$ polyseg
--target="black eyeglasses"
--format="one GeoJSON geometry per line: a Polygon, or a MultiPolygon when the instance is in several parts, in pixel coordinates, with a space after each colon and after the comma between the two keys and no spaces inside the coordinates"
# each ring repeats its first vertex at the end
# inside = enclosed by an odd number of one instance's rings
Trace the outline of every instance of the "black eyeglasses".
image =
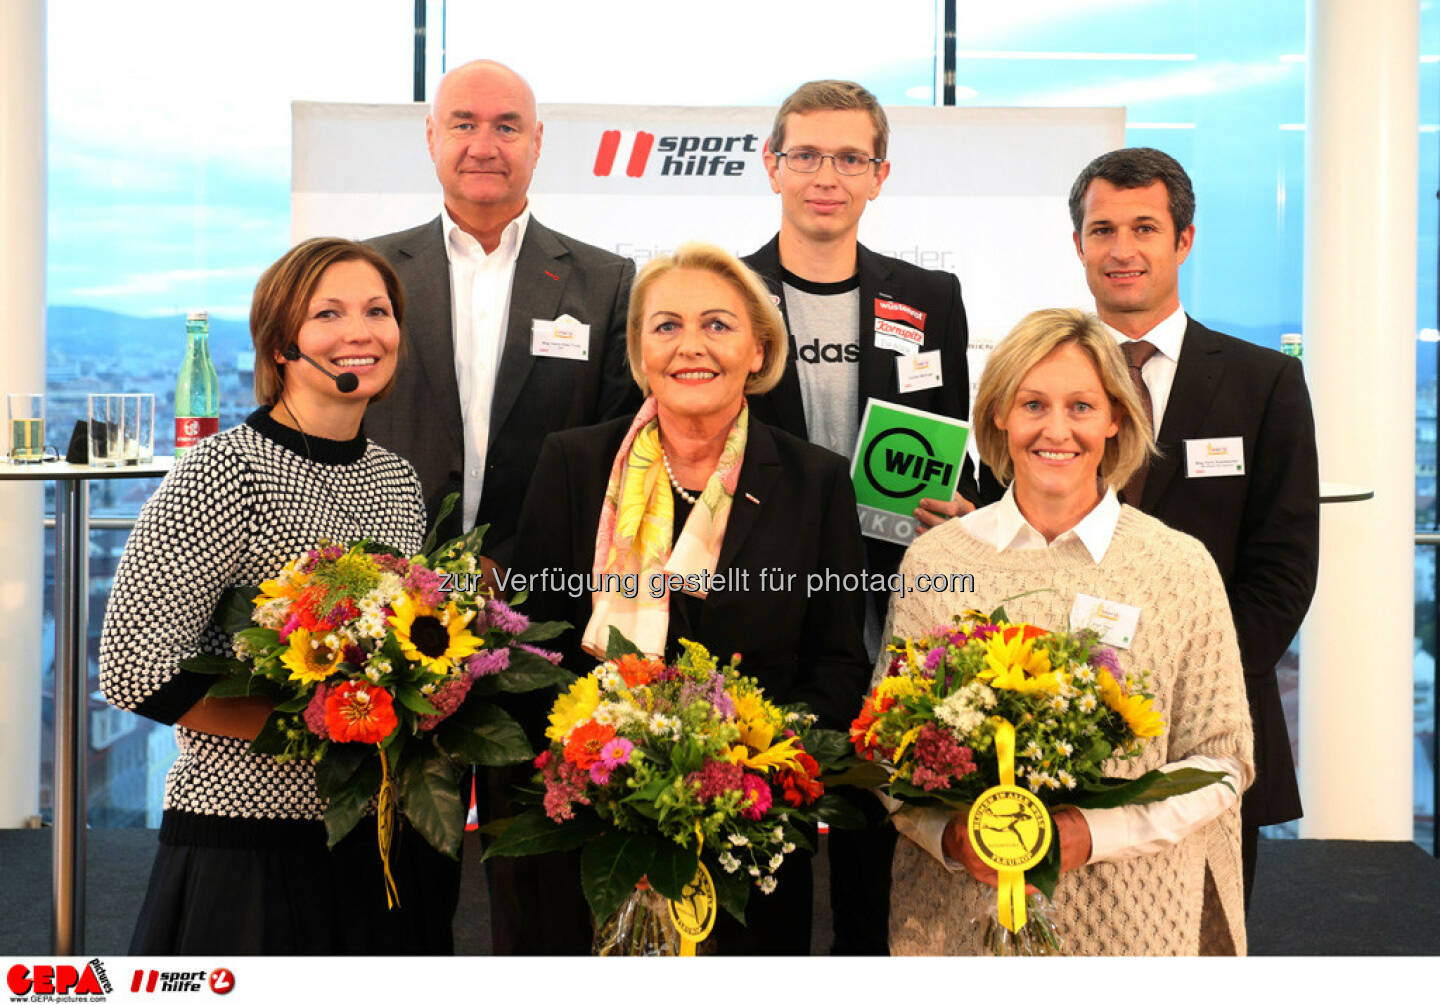
{"type": "Polygon", "coordinates": [[[784,157],[791,170],[806,174],[818,172],[824,160],[829,159],[837,173],[848,176],[854,176],[866,173],[872,164],[878,165],[884,162],[879,157],[870,157],[858,152],[844,152],[837,154],[823,154],[816,150],[807,148],[799,148],[776,153],[776,157],[784,157]]]}

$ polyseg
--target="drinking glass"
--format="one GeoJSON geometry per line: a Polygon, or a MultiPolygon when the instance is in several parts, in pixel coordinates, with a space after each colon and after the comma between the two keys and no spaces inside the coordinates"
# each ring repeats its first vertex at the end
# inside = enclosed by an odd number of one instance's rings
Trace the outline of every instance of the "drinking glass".
{"type": "Polygon", "coordinates": [[[8,458],[12,463],[36,463],[47,459],[44,443],[44,395],[36,393],[8,393],[7,398],[7,415],[10,434],[8,458]]]}
{"type": "Polygon", "coordinates": [[[154,459],[154,417],[155,399],[153,394],[124,394],[122,421],[122,429],[124,440],[123,456],[125,465],[150,464],[154,459]]]}
{"type": "Polygon", "coordinates": [[[89,463],[96,467],[113,467],[121,464],[124,455],[125,433],[125,394],[89,394],[88,400],[89,463]]]}

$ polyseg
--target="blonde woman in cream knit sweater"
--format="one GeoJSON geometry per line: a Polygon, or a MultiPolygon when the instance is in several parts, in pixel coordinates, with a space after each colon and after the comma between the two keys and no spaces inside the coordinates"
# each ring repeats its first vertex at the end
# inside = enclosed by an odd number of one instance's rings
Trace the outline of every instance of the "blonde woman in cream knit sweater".
{"type": "MultiPolygon", "coordinates": [[[[926,574],[960,572],[974,575],[974,594],[908,593],[893,603],[888,635],[917,636],[967,608],[990,610],[1003,601],[1011,619],[1062,628],[1081,595],[1139,608],[1131,648],[1118,650],[1123,669],[1151,669],[1156,707],[1167,727],[1138,760],[1112,765],[1116,774],[1134,776],[1155,768],[1189,766],[1226,772],[1229,782],[1141,807],[1098,810],[1060,809],[1054,814],[1063,865],[1053,904],[1064,951],[1075,955],[1245,953],[1238,796],[1253,778],[1252,739],[1238,648],[1225,592],[1217,570],[1201,543],[1118,501],[1117,493],[1154,453],[1149,423],[1114,339],[1095,317],[1073,310],[1044,310],[1028,315],[992,353],[976,397],[974,428],[982,459],[1011,487],[1001,501],[927,532],[910,547],[900,570],[909,583],[926,574]]],[[[890,945],[896,954],[978,953],[984,916],[995,900],[995,873],[979,863],[966,837],[963,817],[949,811],[909,809],[892,818],[903,837],[894,853],[890,945]]]]}

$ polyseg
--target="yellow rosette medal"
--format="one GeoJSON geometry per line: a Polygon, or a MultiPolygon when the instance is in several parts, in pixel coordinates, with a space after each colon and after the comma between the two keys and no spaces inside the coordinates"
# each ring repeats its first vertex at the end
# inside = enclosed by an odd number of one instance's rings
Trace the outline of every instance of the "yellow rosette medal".
{"type": "Polygon", "coordinates": [[[695,956],[696,946],[710,934],[716,919],[717,896],[712,878],[703,863],[698,865],[696,876],[684,888],[682,897],[678,900],[669,900],[669,914],[681,938],[681,956],[695,956]]]}
{"type": "Polygon", "coordinates": [[[1039,864],[1046,857],[1052,838],[1053,824],[1045,806],[1034,794],[1014,784],[1014,728],[1009,722],[997,718],[995,742],[1001,784],[984,791],[972,806],[967,822],[969,838],[978,858],[999,873],[998,917],[1001,924],[1013,933],[1026,924],[1025,871],[1039,864]]]}

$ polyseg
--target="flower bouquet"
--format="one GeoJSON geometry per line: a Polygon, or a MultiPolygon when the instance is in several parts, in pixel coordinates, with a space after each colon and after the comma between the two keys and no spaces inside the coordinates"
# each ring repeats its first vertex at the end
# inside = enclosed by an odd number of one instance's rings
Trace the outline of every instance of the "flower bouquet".
{"type": "Polygon", "coordinates": [[[476,562],[484,527],[433,549],[433,531],[423,554],[411,558],[368,540],[343,545],[323,542],[289,562],[275,578],[255,588],[232,588],[222,597],[215,620],[233,636],[234,659],[202,655],[181,661],[185,669],[222,676],[208,691],[209,697],[263,696],[276,706],[249,751],[313,763],[330,846],[349,833],[374,802],[387,895],[393,907],[397,895],[389,870],[389,854],[398,812],[436,849],[457,858],[466,816],[458,781],[461,764],[503,765],[527,760],[534,754],[520,724],[485,697],[570,683],[574,676],[557,666],[558,655],[534,646],[568,627],[560,623],[534,623],[488,594],[476,562]]]}
{"type": "Polygon", "coordinates": [[[742,921],[751,887],[770,894],[785,856],[809,844],[800,826],[850,809],[824,793],[823,766],[849,754],[843,733],[812,729],[813,717],[799,709],[781,709],[766,699],[756,681],[739,673],[736,656],[723,668],[703,646],[682,639],[683,653],[673,666],[635,655],[635,647],[612,628],[607,661],[573,684],[555,703],[546,733],[551,745],[534,760],[544,804],[507,821],[485,856],[537,854],[581,848],[581,886],[597,921],[593,951],[598,955],[687,955],[708,933],[720,906],[742,921]]]}
{"type": "Polygon", "coordinates": [[[973,610],[919,638],[892,640],[890,670],[868,696],[849,733],[858,755],[884,767],[887,777],[878,790],[900,803],[967,811],[968,832],[977,856],[1000,874],[1000,897],[984,932],[985,945],[996,955],[1050,955],[1060,952],[1061,942],[1044,904],[1024,893],[1027,880],[1047,898],[1052,897],[1060,872],[1060,851],[1048,810],[1059,805],[1098,808],[1144,803],[1188,792],[1225,779],[1224,774],[1189,768],[1122,779],[1106,774],[1106,766],[1138,757],[1148,739],[1162,735],[1166,725],[1153,709],[1148,672],[1122,673],[1115,650],[1101,645],[1094,631],[1051,632],[1033,625],[1007,623],[1003,607],[988,617],[973,610]]]}

